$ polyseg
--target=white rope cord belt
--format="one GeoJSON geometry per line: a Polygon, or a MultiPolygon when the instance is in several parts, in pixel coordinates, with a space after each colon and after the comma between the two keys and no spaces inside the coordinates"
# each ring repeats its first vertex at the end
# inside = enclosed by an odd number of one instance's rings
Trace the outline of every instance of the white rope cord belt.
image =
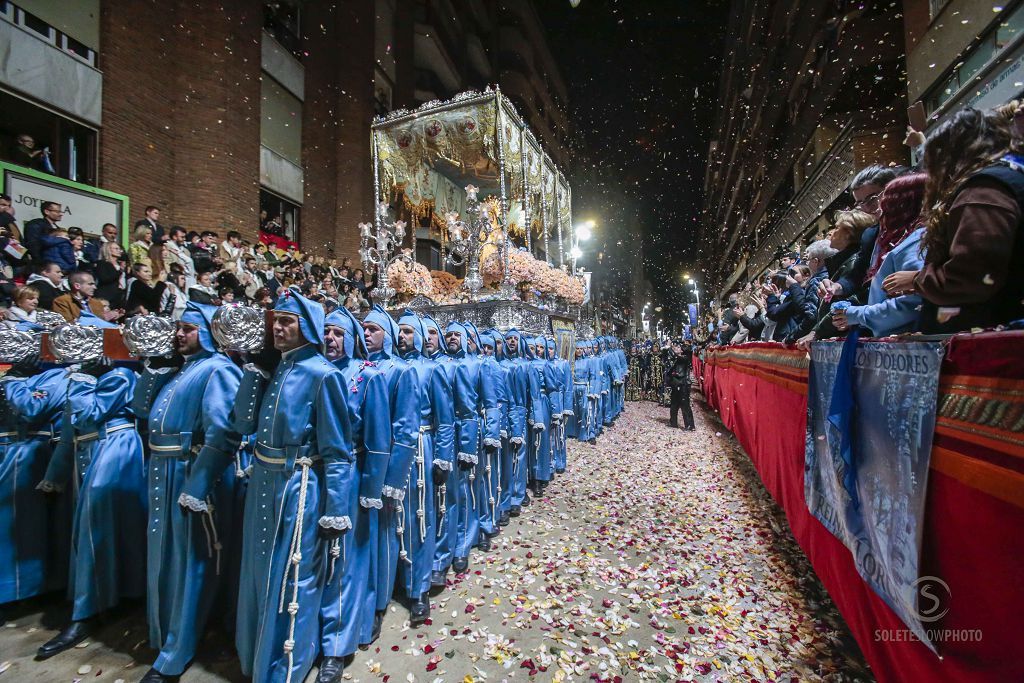
{"type": "Polygon", "coordinates": [[[294,463],[301,468],[301,480],[297,512],[296,524],[289,551],[289,562],[291,569],[285,571],[282,584],[278,613],[283,613],[289,573],[293,573],[293,583],[292,598],[287,607],[289,618],[289,634],[283,645],[283,650],[288,658],[288,672],[286,678],[286,683],[291,683],[294,662],[295,630],[299,605],[298,601],[300,564],[302,559],[301,548],[303,521],[305,511],[310,467],[313,463],[313,459],[308,457],[300,457],[294,463]]]}

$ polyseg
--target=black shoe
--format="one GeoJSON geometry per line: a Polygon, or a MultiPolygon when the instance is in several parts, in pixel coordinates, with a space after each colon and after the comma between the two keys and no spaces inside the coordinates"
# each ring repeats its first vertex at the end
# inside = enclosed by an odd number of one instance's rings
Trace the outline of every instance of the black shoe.
{"type": "Polygon", "coordinates": [[[566,470],[564,469],[566,468],[559,468],[561,469],[556,469],[556,474],[564,474],[566,470]]]}
{"type": "Polygon", "coordinates": [[[678,428],[678,423],[674,423],[670,422],[669,424],[670,428],[678,428]]]}
{"type": "Polygon", "coordinates": [[[430,617],[430,603],[427,595],[422,595],[419,600],[413,603],[410,609],[410,624],[413,626],[418,626],[424,623],[430,617]]]}
{"type": "Polygon", "coordinates": [[[375,611],[374,620],[370,644],[377,641],[379,639],[381,631],[383,618],[385,614],[385,610],[375,611]]]}
{"type": "Polygon", "coordinates": [[[591,438],[588,443],[592,445],[596,445],[597,438],[591,438]]]}
{"type": "Polygon", "coordinates": [[[535,481],[531,486],[532,491],[536,497],[541,497],[543,490],[543,486],[541,481],[535,481]]]}
{"type": "Polygon", "coordinates": [[[502,512],[499,518],[498,525],[499,527],[503,527],[507,526],[510,522],[510,513],[507,509],[506,511],[502,512]]]}
{"type": "Polygon", "coordinates": [[[462,574],[467,571],[469,566],[469,562],[468,557],[458,557],[454,559],[452,566],[453,571],[457,574],[462,574]]]}
{"type": "Polygon", "coordinates": [[[432,571],[430,578],[432,588],[440,588],[442,589],[446,587],[446,572],[436,571],[432,571]]]}
{"type": "Polygon", "coordinates": [[[491,550],[491,541],[489,536],[484,532],[482,532],[480,540],[477,547],[483,552],[487,552],[491,550]]]}
{"type": "MultiPolygon", "coordinates": [[[[518,505],[513,505],[511,508],[509,513],[510,517],[517,517],[521,515],[522,511],[522,506],[518,505]]],[[[523,504],[528,504],[525,500],[523,504]]]]}
{"type": "Polygon", "coordinates": [[[696,431],[694,426],[688,426],[690,427],[685,427],[685,431],[689,431],[692,432],[696,431]]]}
{"type": "Polygon", "coordinates": [[[73,647],[85,640],[93,632],[93,623],[87,619],[86,621],[73,621],[56,636],[39,648],[36,655],[36,660],[45,660],[73,647]]]}
{"type": "MultiPolygon", "coordinates": [[[[141,678],[139,683],[177,683],[180,677],[162,674],[154,668],[152,668],[141,678]]],[[[341,681],[340,676],[337,680],[341,681]]]]}
{"type": "Polygon", "coordinates": [[[521,504],[521,507],[524,508],[528,507],[531,503],[531,499],[528,492],[527,494],[524,494],[524,498],[521,504]]]}
{"type": "Polygon", "coordinates": [[[345,666],[345,662],[343,657],[330,657],[324,656],[321,661],[318,674],[316,679],[317,683],[340,683],[343,679],[343,674],[345,666]]]}

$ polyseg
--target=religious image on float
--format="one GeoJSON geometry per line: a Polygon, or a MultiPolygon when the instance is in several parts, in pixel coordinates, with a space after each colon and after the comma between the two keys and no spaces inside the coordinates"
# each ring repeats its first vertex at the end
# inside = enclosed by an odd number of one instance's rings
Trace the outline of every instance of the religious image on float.
{"type": "Polygon", "coordinates": [[[497,88],[465,92],[446,102],[430,101],[413,112],[397,110],[373,122],[372,147],[374,182],[380,206],[371,233],[364,232],[366,255],[380,258],[380,267],[396,299],[389,304],[429,306],[459,305],[494,300],[525,303],[575,320],[586,289],[569,254],[575,239],[571,217],[571,192],[567,181],[511,104],[497,88]],[[370,253],[374,247],[390,243],[393,251],[370,253]],[[396,241],[396,227],[403,231],[396,241]]]}

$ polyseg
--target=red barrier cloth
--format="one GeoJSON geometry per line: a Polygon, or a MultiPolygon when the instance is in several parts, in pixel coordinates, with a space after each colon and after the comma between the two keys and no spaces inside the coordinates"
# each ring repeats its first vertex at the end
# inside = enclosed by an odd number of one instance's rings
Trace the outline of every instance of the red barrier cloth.
{"type": "Polygon", "coordinates": [[[287,239],[287,238],[275,235],[261,230],[259,233],[259,241],[269,246],[273,246],[286,252],[290,245],[298,249],[298,243],[287,239]]]}
{"type": "Polygon", "coordinates": [[[808,512],[804,496],[804,468],[807,401],[807,354],[775,344],[756,343],[708,351],[699,369],[705,398],[747,452],[766,487],[785,512],[793,534],[845,620],[879,681],[1024,681],[1024,662],[1019,653],[1024,632],[1024,414],[1024,332],[954,336],[948,343],[940,377],[940,394],[928,487],[920,574],[938,577],[949,585],[949,595],[939,595],[948,613],[927,627],[937,631],[939,657],[913,638],[904,624],[858,575],[850,551],[808,512]]]}

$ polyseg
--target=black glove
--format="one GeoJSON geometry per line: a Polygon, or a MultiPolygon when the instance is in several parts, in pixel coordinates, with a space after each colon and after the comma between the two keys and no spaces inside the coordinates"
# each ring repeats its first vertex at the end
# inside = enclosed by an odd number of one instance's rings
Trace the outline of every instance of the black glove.
{"type": "Polygon", "coordinates": [[[446,485],[450,474],[450,470],[440,468],[435,464],[433,471],[433,480],[435,485],[438,486],[446,485]]]}
{"type": "Polygon", "coordinates": [[[475,467],[474,463],[470,462],[460,459],[458,462],[459,469],[463,471],[467,471],[471,470],[475,467]]]}
{"type": "Polygon", "coordinates": [[[39,369],[40,357],[38,353],[32,353],[13,364],[7,375],[13,377],[26,378],[31,377],[38,373],[39,369]]]}
{"type": "Polygon", "coordinates": [[[98,378],[107,373],[112,367],[111,360],[105,356],[101,357],[83,364],[80,370],[83,373],[98,378]]]}
{"type": "Polygon", "coordinates": [[[157,356],[149,358],[145,364],[147,368],[155,370],[165,368],[181,369],[185,361],[184,357],[176,353],[170,355],[164,356],[157,356]]]}
{"type": "Polygon", "coordinates": [[[333,540],[342,537],[349,529],[337,529],[330,527],[318,526],[321,537],[327,540],[333,540]]]}
{"type": "Polygon", "coordinates": [[[281,352],[271,345],[265,345],[263,349],[257,352],[250,352],[245,354],[246,362],[251,363],[269,375],[273,374],[281,358],[281,352]]]}

